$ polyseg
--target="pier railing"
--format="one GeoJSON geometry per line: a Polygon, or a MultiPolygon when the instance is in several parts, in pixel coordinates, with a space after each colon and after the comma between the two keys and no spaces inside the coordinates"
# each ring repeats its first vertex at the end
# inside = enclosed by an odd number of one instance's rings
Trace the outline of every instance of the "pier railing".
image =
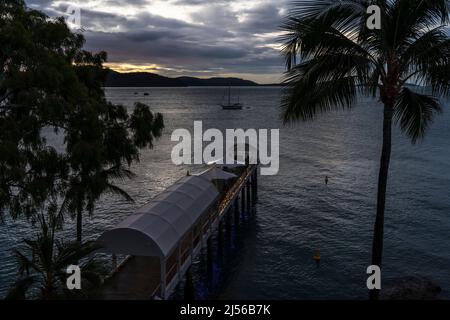
{"type": "Polygon", "coordinates": [[[219,205],[218,212],[219,210],[219,216],[222,217],[233,203],[250,177],[252,176],[257,168],[256,169],[256,165],[249,165],[241,175],[236,182],[230,189],[227,193],[225,197],[219,205]]]}

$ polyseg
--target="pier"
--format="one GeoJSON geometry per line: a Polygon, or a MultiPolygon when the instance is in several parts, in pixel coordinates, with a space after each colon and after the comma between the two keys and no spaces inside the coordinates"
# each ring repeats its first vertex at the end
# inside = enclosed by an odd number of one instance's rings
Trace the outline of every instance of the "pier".
{"type": "Polygon", "coordinates": [[[182,279],[190,277],[190,266],[200,253],[202,248],[207,248],[208,262],[211,258],[211,236],[216,232],[221,234],[224,223],[228,231],[232,224],[239,224],[242,214],[250,212],[257,201],[258,177],[256,165],[214,165],[203,173],[196,175],[188,175],[174,184],[117,226],[101,235],[99,241],[105,251],[112,255],[114,270],[105,282],[101,291],[103,299],[132,299],[136,300],[155,299],[168,299],[182,279]],[[117,255],[127,256],[118,266],[117,255]]]}

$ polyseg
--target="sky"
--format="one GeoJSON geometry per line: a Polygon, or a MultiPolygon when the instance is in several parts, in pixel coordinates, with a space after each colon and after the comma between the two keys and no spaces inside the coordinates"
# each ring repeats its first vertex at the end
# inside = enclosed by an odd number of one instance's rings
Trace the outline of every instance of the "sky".
{"type": "Polygon", "coordinates": [[[92,51],[108,51],[108,67],[121,72],[145,71],[172,77],[183,76],[209,77],[222,76],[240,77],[262,83],[275,83],[280,81],[284,68],[284,64],[279,49],[279,27],[290,6],[290,0],[138,0],[131,1],[117,0],[52,1],[48,0],[26,0],[27,6],[43,11],[52,17],[65,15],[69,8],[75,6],[80,8],[80,21],[86,41],[85,49],[92,51]]]}

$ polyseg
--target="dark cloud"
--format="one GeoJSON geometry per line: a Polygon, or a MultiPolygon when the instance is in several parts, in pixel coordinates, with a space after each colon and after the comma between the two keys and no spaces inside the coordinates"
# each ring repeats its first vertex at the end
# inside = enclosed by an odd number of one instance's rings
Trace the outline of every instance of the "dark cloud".
{"type": "MultiPolygon", "coordinates": [[[[185,15],[187,19],[181,20],[179,16],[171,14],[163,14],[172,18],[163,17],[161,12],[150,11],[147,6],[154,4],[154,0],[141,0],[130,2],[123,0],[102,0],[100,6],[88,6],[88,1],[80,2],[82,11],[81,20],[88,50],[97,51],[103,50],[108,52],[110,62],[140,65],[151,64],[162,66],[159,73],[171,75],[176,74],[201,75],[238,74],[254,75],[253,79],[265,82],[276,82],[284,68],[279,52],[272,47],[277,41],[275,33],[282,20],[283,10],[286,6],[286,0],[253,0],[249,3],[243,0],[228,1],[222,0],[165,0],[171,6],[170,10],[183,10],[191,8],[185,15]],[[132,8],[131,12],[121,11],[123,7],[132,8]],[[259,75],[264,75],[266,80],[261,80],[259,75]]],[[[64,14],[71,2],[63,1],[27,0],[28,4],[41,9],[51,16],[60,16],[64,14]]]]}
{"type": "Polygon", "coordinates": [[[245,18],[243,24],[243,28],[251,32],[256,32],[260,33],[271,32],[277,31],[283,19],[282,10],[283,6],[278,3],[267,3],[253,10],[244,10],[243,15],[244,13],[245,18]]]}
{"type": "Polygon", "coordinates": [[[228,4],[232,1],[226,0],[211,0],[207,1],[203,0],[172,0],[171,3],[181,5],[190,5],[194,6],[197,5],[201,5],[210,4],[208,5],[215,4],[228,4]]]}

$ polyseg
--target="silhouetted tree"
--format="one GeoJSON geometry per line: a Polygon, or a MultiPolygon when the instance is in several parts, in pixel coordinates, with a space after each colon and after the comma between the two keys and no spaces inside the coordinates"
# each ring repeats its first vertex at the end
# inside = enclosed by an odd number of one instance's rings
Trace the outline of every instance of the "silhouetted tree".
{"type": "MultiPolygon", "coordinates": [[[[384,107],[383,132],[383,143],[379,172],[377,206],[372,255],[372,265],[382,266],[384,220],[387,182],[391,153],[392,127],[394,121],[398,122],[401,128],[411,139],[413,143],[423,137],[435,114],[441,111],[440,97],[450,95],[450,40],[444,26],[449,20],[449,0],[350,0],[346,1],[324,0],[306,0],[296,2],[294,7],[282,28],[286,33],[283,38],[287,69],[286,90],[282,104],[284,122],[313,119],[317,113],[353,106],[359,93],[374,96],[378,95],[384,107]],[[368,17],[367,8],[371,5],[378,5],[381,10],[381,30],[369,30],[366,25],[368,17]],[[429,87],[431,94],[424,94],[409,86],[408,82],[429,87]]],[[[371,298],[378,299],[379,290],[371,290],[371,298]]]]}
{"type": "Polygon", "coordinates": [[[102,52],[95,54],[83,50],[84,39],[82,35],[71,32],[62,18],[52,19],[40,12],[27,8],[22,0],[0,1],[0,211],[7,211],[15,218],[22,216],[31,217],[37,214],[43,206],[62,202],[61,213],[68,212],[77,218],[77,240],[81,242],[82,232],[82,217],[84,212],[92,213],[96,202],[103,193],[111,192],[132,201],[128,194],[114,184],[114,180],[131,177],[130,164],[139,161],[139,149],[152,148],[154,139],[160,136],[164,126],[162,115],[152,113],[147,105],[137,104],[130,114],[124,106],[107,103],[102,89],[107,71],[102,65],[106,60],[106,53],[102,52]],[[47,141],[48,135],[42,131],[50,128],[62,141],[62,151],[47,141]]]}

